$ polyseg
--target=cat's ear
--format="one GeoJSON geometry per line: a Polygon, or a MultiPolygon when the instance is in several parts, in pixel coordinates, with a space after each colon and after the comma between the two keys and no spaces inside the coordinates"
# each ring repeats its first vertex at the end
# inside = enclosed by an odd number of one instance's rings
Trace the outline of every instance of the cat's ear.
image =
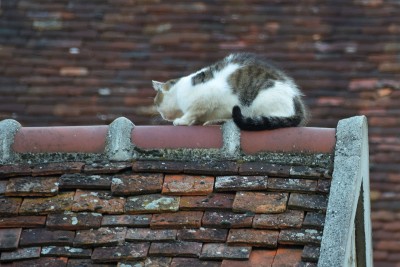
{"type": "Polygon", "coordinates": [[[157,92],[161,92],[164,91],[164,85],[166,84],[161,82],[155,81],[153,79],[152,83],[153,87],[157,92]]]}

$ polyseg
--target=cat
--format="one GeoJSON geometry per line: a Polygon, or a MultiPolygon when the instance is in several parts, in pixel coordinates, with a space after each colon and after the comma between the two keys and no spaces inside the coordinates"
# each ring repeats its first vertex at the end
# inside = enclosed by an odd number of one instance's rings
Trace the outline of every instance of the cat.
{"type": "Polygon", "coordinates": [[[250,53],[236,53],[228,56],[214,64],[189,75],[164,82],[152,81],[153,86],[157,93],[154,102],[158,111],[165,120],[172,121],[174,125],[188,125],[201,124],[206,125],[220,123],[232,119],[241,130],[255,131],[260,130],[269,130],[286,127],[304,126],[307,121],[307,113],[302,99],[303,95],[293,80],[280,70],[250,53]]]}

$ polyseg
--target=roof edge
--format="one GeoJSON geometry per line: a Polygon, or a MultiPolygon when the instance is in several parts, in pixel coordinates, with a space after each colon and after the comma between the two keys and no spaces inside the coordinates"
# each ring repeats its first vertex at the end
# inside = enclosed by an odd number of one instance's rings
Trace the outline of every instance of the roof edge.
{"type": "Polygon", "coordinates": [[[66,159],[84,161],[102,160],[117,161],[122,161],[140,159],[175,159],[228,159],[235,160],[240,159],[253,160],[272,153],[297,154],[333,154],[335,143],[335,128],[310,128],[304,127],[286,128],[269,131],[248,132],[240,131],[232,121],[228,122],[221,126],[137,126],[126,118],[120,117],[108,125],[84,126],[42,127],[22,127],[17,121],[11,120],[0,121],[1,152],[0,164],[10,164],[25,162],[28,158],[33,162],[53,162],[66,159]]]}
{"type": "Polygon", "coordinates": [[[334,167],[331,187],[326,216],[326,222],[322,239],[320,256],[318,264],[319,267],[340,266],[353,266],[352,263],[356,262],[362,266],[372,266],[372,244],[370,211],[369,178],[368,126],[366,116],[357,116],[339,121],[336,134],[337,139],[334,160],[334,167]],[[355,224],[363,229],[361,236],[354,235],[355,228],[355,224]],[[356,218],[357,208],[362,208],[362,218],[356,218]],[[353,246],[357,246],[357,243],[365,247],[358,247],[357,256],[353,246]],[[362,239],[361,243],[353,239],[362,239]],[[364,258],[359,257],[363,254],[364,258]]]}

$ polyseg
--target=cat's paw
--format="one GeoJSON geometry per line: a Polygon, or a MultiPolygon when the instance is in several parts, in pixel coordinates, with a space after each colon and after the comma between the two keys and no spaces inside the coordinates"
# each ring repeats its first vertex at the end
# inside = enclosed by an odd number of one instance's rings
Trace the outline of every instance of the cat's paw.
{"type": "Polygon", "coordinates": [[[173,125],[178,126],[182,125],[186,126],[191,124],[185,120],[181,118],[178,118],[173,121],[173,125]]]}
{"type": "Polygon", "coordinates": [[[216,119],[218,120],[214,120],[206,121],[203,125],[203,126],[212,125],[219,125],[224,123],[229,120],[225,119],[216,119]]]}

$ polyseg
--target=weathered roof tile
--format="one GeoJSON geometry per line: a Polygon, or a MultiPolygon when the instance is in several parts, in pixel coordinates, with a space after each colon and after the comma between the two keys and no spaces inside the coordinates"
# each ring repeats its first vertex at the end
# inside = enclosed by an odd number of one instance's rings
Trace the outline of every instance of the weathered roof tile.
{"type": "Polygon", "coordinates": [[[248,212],[248,211],[256,213],[280,213],[286,211],[286,206],[288,195],[287,193],[282,193],[260,192],[246,192],[237,192],[235,198],[233,205],[233,210],[236,212],[248,212]]]}
{"type": "Polygon", "coordinates": [[[109,161],[105,162],[97,162],[90,164],[86,164],[83,169],[84,173],[92,174],[96,174],[100,173],[104,174],[108,173],[115,173],[119,172],[123,170],[126,170],[131,168],[131,162],[112,162],[109,161]]]}
{"type": "Polygon", "coordinates": [[[296,266],[300,264],[301,262],[302,249],[298,248],[279,248],[276,253],[272,267],[289,266],[296,266]]]}
{"type": "Polygon", "coordinates": [[[156,256],[165,256],[169,257],[173,256],[194,257],[199,257],[201,252],[202,247],[202,243],[197,242],[181,241],[176,241],[174,242],[162,243],[154,242],[152,243],[149,251],[149,255],[156,256]]]}
{"type": "Polygon", "coordinates": [[[217,209],[222,210],[228,210],[232,209],[233,204],[235,195],[233,194],[214,193],[204,196],[185,196],[181,197],[180,204],[180,209],[185,210],[208,210],[212,209],[213,210],[217,209]]]}
{"type": "Polygon", "coordinates": [[[31,246],[39,246],[44,245],[49,246],[49,245],[72,246],[75,235],[75,231],[68,231],[60,230],[54,231],[48,230],[44,228],[37,228],[35,229],[24,229],[21,234],[20,241],[20,245],[24,247],[31,246]]]}
{"type": "Polygon", "coordinates": [[[30,228],[41,227],[45,226],[46,222],[46,216],[18,216],[14,217],[8,217],[0,218],[0,228],[16,228],[20,227],[25,228],[30,228]]]}
{"type": "Polygon", "coordinates": [[[301,228],[304,217],[304,212],[302,211],[291,210],[287,210],[283,213],[273,214],[256,214],[253,221],[253,228],[271,229],[275,229],[296,228],[301,228]]]}
{"type": "Polygon", "coordinates": [[[322,231],[317,230],[313,229],[283,229],[285,230],[281,230],[278,241],[281,244],[291,244],[298,245],[315,244],[317,245],[321,243],[322,235],[322,231]]]}
{"type": "Polygon", "coordinates": [[[98,213],[94,213],[82,212],[78,213],[68,212],[57,214],[49,214],[47,220],[46,226],[50,229],[76,230],[90,229],[93,228],[100,228],[102,219],[102,214],[98,213]]]}
{"type": "Polygon", "coordinates": [[[12,228],[8,229],[0,229],[0,251],[4,251],[11,250],[19,248],[18,247],[19,242],[22,229],[20,228],[12,228]]]}
{"type": "Polygon", "coordinates": [[[92,253],[92,249],[79,248],[67,246],[44,246],[43,248],[42,246],[41,254],[47,257],[48,256],[58,257],[79,258],[91,258],[92,253]]]}
{"type": "Polygon", "coordinates": [[[10,179],[7,185],[5,193],[6,196],[53,196],[57,195],[58,191],[59,179],[58,177],[23,177],[19,178],[10,179]]]}
{"type": "Polygon", "coordinates": [[[244,175],[267,175],[273,177],[289,177],[290,170],[290,166],[273,164],[264,163],[260,164],[259,162],[245,162],[240,165],[239,170],[239,174],[244,175]]]}
{"type": "Polygon", "coordinates": [[[178,211],[180,198],[175,196],[169,196],[158,194],[150,194],[148,195],[140,195],[128,198],[126,202],[125,211],[129,214],[135,214],[156,213],[178,211]]]}
{"type": "Polygon", "coordinates": [[[40,256],[41,248],[39,247],[30,247],[28,248],[21,248],[14,251],[8,252],[3,252],[2,251],[0,260],[3,261],[11,261],[28,259],[32,259],[39,258],[40,256]]]}
{"type": "Polygon", "coordinates": [[[14,216],[18,215],[22,201],[22,198],[16,198],[4,197],[0,197],[0,215],[3,216],[14,216]]]}
{"type": "Polygon", "coordinates": [[[196,258],[191,258],[175,257],[177,258],[173,258],[171,263],[170,266],[171,267],[187,267],[189,266],[194,267],[219,267],[221,266],[221,262],[217,261],[212,261],[200,260],[196,258]]]}
{"type": "Polygon", "coordinates": [[[252,250],[248,261],[236,260],[223,260],[222,263],[221,267],[271,267],[273,263],[276,254],[276,250],[275,249],[273,250],[252,250]]]}
{"type": "Polygon", "coordinates": [[[214,182],[214,177],[206,176],[179,175],[166,175],[162,189],[162,194],[177,195],[185,196],[188,195],[190,196],[195,195],[207,195],[213,192],[214,182]]]}
{"type": "Polygon", "coordinates": [[[176,240],[177,232],[177,230],[171,229],[158,229],[138,228],[129,228],[127,232],[125,240],[130,241],[172,241],[176,240]]]}
{"type": "Polygon", "coordinates": [[[228,236],[227,243],[229,245],[237,245],[246,246],[261,247],[276,248],[279,234],[279,231],[271,230],[266,230],[244,229],[231,229],[228,236]]]}
{"type": "Polygon", "coordinates": [[[292,166],[290,169],[290,176],[294,177],[307,178],[312,178],[316,179],[320,177],[327,178],[332,178],[330,169],[323,168],[319,167],[299,166],[292,166]]]}
{"type": "Polygon", "coordinates": [[[319,257],[320,253],[320,247],[318,246],[305,245],[303,251],[302,256],[302,260],[306,262],[318,262],[319,257]]]}
{"type": "Polygon", "coordinates": [[[233,175],[238,173],[238,167],[236,163],[235,162],[227,161],[200,161],[196,162],[186,162],[184,168],[184,173],[190,174],[213,175],[233,175]]]}
{"type": "Polygon", "coordinates": [[[85,164],[82,162],[65,162],[59,163],[55,162],[57,163],[51,163],[39,164],[32,166],[32,176],[56,175],[60,174],[71,173],[79,173],[82,169],[85,164]]]}
{"type": "Polygon", "coordinates": [[[114,246],[119,244],[125,240],[126,233],[127,229],[124,227],[103,227],[98,229],[82,230],[76,232],[76,235],[73,244],[77,247],[93,247],[110,246],[114,246]]]}
{"type": "Polygon", "coordinates": [[[57,195],[52,197],[30,198],[25,198],[22,203],[20,209],[19,213],[22,215],[42,215],[54,213],[58,213],[66,211],[70,211],[72,209],[73,199],[76,192],[62,192],[57,195]]]}
{"type": "Polygon", "coordinates": [[[122,226],[139,227],[148,227],[150,224],[150,220],[151,222],[152,215],[148,214],[144,215],[107,215],[102,217],[102,226],[117,226],[124,227],[122,226]]]}
{"type": "Polygon", "coordinates": [[[183,229],[178,231],[178,239],[181,240],[189,241],[204,242],[217,242],[221,243],[226,241],[228,232],[226,229],[206,228],[200,227],[202,228],[194,229],[183,229]]]}
{"type": "Polygon", "coordinates": [[[252,190],[266,190],[269,180],[267,176],[217,176],[215,183],[215,190],[219,192],[220,191],[231,191],[252,190]]]}
{"type": "Polygon", "coordinates": [[[112,178],[111,190],[114,195],[122,195],[126,196],[131,195],[147,194],[156,193],[160,193],[162,189],[163,185],[163,174],[134,174],[132,175],[114,175],[112,178]]]}
{"type": "Polygon", "coordinates": [[[126,261],[142,259],[146,258],[149,248],[150,244],[147,242],[132,243],[126,242],[124,244],[114,247],[103,247],[95,248],[92,255],[92,260],[95,262],[113,262],[126,261]]]}
{"type": "Polygon", "coordinates": [[[152,172],[173,173],[182,173],[184,169],[185,163],[186,162],[168,161],[162,161],[160,160],[158,161],[142,160],[140,161],[134,161],[132,164],[132,170],[135,172],[152,172]]]}
{"type": "Polygon", "coordinates": [[[202,223],[203,225],[208,227],[223,228],[246,228],[251,227],[254,218],[254,214],[250,213],[237,213],[226,211],[206,211],[203,216],[202,223]]]}
{"type": "Polygon", "coordinates": [[[313,195],[309,194],[291,193],[289,198],[288,207],[294,209],[299,209],[309,211],[326,211],[327,206],[328,202],[328,197],[325,195],[313,195]]]}
{"type": "Polygon", "coordinates": [[[165,228],[171,229],[192,228],[200,228],[203,212],[197,211],[180,211],[173,213],[169,213],[153,214],[152,220],[149,226],[154,229],[165,228]]]}
{"type": "Polygon", "coordinates": [[[280,178],[279,178],[269,178],[268,183],[268,189],[272,190],[288,192],[313,192],[317,190],[317,181],[313,180],[305,179],[280,178]]]}
{"type": "Polygon", "coordinates": [[[244,260],[249,258],[252,249],[251,246],[229,246],[224,243],[207,243],[209,244],[204,244],[202,250],[200,257],[200,259],[207,260],[214,260],[233,259],[244,260]]]}
{"type": "Polygon", "coordinates": [[[321,213],[313,212],[307,212],[303,224],[304,227],[317,229],[322,231],[325,223],[325,215],[321,213]]]}
{"type": "Polygon", "coordinates": [[[86,211],[102,213],[107,214],[123,214],[126,200],[120,197],[113,197],[109,191],[92,191],[86,190],[86,191],[78,189],[76,192],[74,199],[74,202],[72,206],[72,211],[77,212],[86,211]]]}
{"type": "Polygon", "coordinates": [[[111,185],[111,177],[102,175],[89,175],[77,173],[75,174],[65,174],[60,177],[60,181],[59,187],[62,189],[94,189],[105,190],[110,189],[111,185]]]}

